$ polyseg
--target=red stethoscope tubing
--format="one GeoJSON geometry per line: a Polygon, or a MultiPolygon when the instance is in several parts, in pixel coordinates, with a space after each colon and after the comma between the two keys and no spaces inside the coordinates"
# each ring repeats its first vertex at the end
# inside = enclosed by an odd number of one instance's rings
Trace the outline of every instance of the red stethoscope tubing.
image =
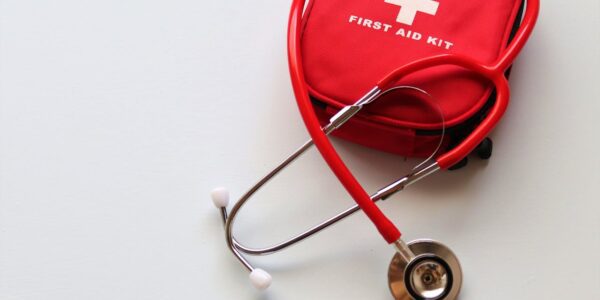
{"type": "MultiPolygon", "coordinates": [[[[486,65],[466,56],[451,54],[447,54],[421,59],[403,66],[391,72],[376,84],[383,90],[409,74],[432,67],[444,65],[453,65],[460,66],[475,72],[488,79],[495,84],[497,95],[496,102],[486,117],[471,134],[462,141],[458,146],[436,158],[437,165],[443,169],[447,169],[469,154],[489,133],[499,121],[506,110],[509,100],[509,85],[504,73],[522,49],[531,34],[539,13],[539,0],[529,0],[521,25],[508,47],[503,52],[497,61],[490,65],[486,65]]],[[[399,230],[371,200],[369,196],[344,163],[322,129],[313,109],[309,96],[303,69],[300,43],[302,18],[305,0],[293,0],[288,25],[288,58],[291,80],[298,107],[306,127],[315,145],[328,165],[351,196],[364,212],[387,242],[392,243],[400,239],[401,235],[399,230]]]]}

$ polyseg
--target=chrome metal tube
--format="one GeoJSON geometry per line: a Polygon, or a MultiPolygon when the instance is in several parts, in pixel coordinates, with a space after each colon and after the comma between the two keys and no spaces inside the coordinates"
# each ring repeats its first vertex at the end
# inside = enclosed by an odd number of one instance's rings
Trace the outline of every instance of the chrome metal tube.
{"type": "Polygon", "coordinates": [[[329,124],[334,130],[340,127],[348,121],[362,109],[364,105],[368,104],[375,100],[380,95],[382,91],[379,87],[375,87],[367,93],[354,104],[343,108],[337,113],[329,119],[329,124]]]}
{"type": "MultiPolygon", "coordinates": [[[[325,229],[353,214],[360,210],[359,205],[355,205],[328,219],[304,232],[301,233],[287,240],[269,247],[261,248],[251,248],[243,245],[234,238],[233,241],[235,247],[240,251],[250,255],[265,255],[274,253],[289,247],[325,229]]],[[[403,189],[407,186],[434,172],[440,168],[436,168],[437,164],[431,165],[413,174],[404,177],[391,183],[378,191],[371,196],[371,201],[376,202],[382,200],[403,189]],[[434,170],[432,171],[424,171],[426,170],[434,170]]],[[[224,212],[223,222],[226,223],[226,212],[224,212]]]]}
{"type": "MultiPolygon", "coordinates": [[[[241,245],[235,242],[232,232],[232,226],[238,212],[252,195],[257,191],[273,177],[295,160],[314,144],[312,140],[309,140],[290,156],[274,169],[270,172],[244,194],[235,204],[227,217],[227,211],[221,211],[225,221],[225,232],[227,245],[232,252],[245,267],[251,272],[254,268],[243,256],[238,250],[241,245]]],[[[375,87],[362,97],[353,106],[348,106],[339,113],[333,118],[335,122],[331,122],[322,129],[328,135],[356,114],[362,107],[363,103],[369,103],[378,97],[381,91],[378,87],[375,87]],[[349,107],[356,107],[350,110],[349,107]]]]}
{"type": "MultiPolygon", "coordinates": [[[[221,208],[221,216],[224,224],[226,241],[229,248],[236,257],[249,271],[253,271],[254,267],[248,262],[242,254],[242,252],[250,255],[263,255],[273,253],[282,250],[299,242],[323,230],[360,210],[359,206],[355,205],[332,217],[304,232],[290,239],[270,247],[262,248],[252,248],[244,246],[235,239],[232,232],[233,225],[237,214],[246,203],[253,195],[276,175],[315,144],[310,140],[305,143],[292,154],[249,189],[234,205],[229,213],[226,208],[221,208]]],[[[378,87],[375,87],[353,105],[344,108],[330,119],[330,123],[322,129],[327,136],[354,116],[363,106],[372,102],[376,99],[392,90],[400,88],[409,88],[419,90],[411,87],[399,87],[393,88],[382,93],[378,87]]],[[[393,182],[371,195],[371,200],[375,202],[382,200],[401,190],[405,187],[440,169],[435,162],[422,168],[426,160],[418,166],[416,171],[393,182]]]]}
{"type": "Polygon", "coordinates": [[[409,263],[410,262],[415,258],[415,254],[413,252],[408,246],[402,239],[398,239],[395,243],[394,241],[394,246],[401,257],[404,261],[405,263],[409,263]]]}
{"type": "MultiPolygon", "coordinates": [[[[304,144],[290,156],[284,160],[284,161],[265,176],[249,190],[236,202],[225,221],[225,227],[226,241],[228,246],[232,252],[249,271],[255,270],[254,268],[239,252],[235,246],[234,242],[234,238],[232,234],[232,226],[235,220],[235,217],[239,211],[251,196],[273,177],[276,175],[288,165],[295,160],[314,144],[311,139],[304,144]]],[[[223,214],[227,216],[227,213],[223,214]]]]}

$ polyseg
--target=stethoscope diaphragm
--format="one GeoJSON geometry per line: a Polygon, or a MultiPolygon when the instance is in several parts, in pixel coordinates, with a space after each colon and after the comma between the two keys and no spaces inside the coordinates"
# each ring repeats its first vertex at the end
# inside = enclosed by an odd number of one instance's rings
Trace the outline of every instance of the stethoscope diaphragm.
{"type": "Polygon", "coordinates": [[[399,253],[395,254],[389,266],[388,273],[389,287],[391,292],[395,299],[400,300],[455,300],[459,294],[462,283],[462,272],[459,261],[453,252],[449,248],[442,244],[432,240],[423,239],[410,242],[407,245],[414,254],[414,258],[407,262],[399,253]]]}

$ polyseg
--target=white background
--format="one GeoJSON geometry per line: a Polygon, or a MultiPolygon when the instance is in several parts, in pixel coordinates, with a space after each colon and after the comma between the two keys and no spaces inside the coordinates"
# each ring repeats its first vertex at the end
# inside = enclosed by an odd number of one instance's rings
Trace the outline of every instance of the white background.
{"type": "MultiPolygon", "coordinates": [[[[256,292],[247,281],[247,274],[226,250],[219,215],[207,195],[214,186],[226,185],[236,197],[307,138],[292,97],[285,56],[285,30],[289,1],[162,1],[0,0],[0,300],[50,299],[390,299],[385,276],[393,250],[382,241],[363,215],[358,215],[288,251],[250,260],[273,274],[275,283],[267,293],[256,292]]],[[[545,0],[535,33],[516,63],[512,77],[512,103],[502,123],[494,130],[495,152],[490,162],[474,160],[463,171],[439,173],[380,205],[410,239],[429,236],[450,245],[461,259],[465,277],[461,299],[600,299],[600,159],[600,101],[600,5],[597,0],[575,1],[545,0]]],[[[268,187],[241,215],[235,231],[243,241],[253,245],[271,244],[351,204],[350,200],[314,151],[268,187]]],[[[369,192],[403,173],[413,162],[338,141],[334,142],[369,192]]]]}

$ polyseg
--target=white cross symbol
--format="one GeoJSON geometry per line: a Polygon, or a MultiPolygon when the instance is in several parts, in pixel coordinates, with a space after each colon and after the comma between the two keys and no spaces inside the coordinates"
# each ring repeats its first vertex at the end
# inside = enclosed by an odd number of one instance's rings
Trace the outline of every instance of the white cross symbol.
{"type": "Polygon", "coordinates": [[[397,17],[397,22],[409,25],[412,25],[417,13],[422,12],[432,15],[436,15],[439,4],[439,2],[431,0],[385,0],[385,3],[393,4],[401,7],[400,11],[397,17]]]}

